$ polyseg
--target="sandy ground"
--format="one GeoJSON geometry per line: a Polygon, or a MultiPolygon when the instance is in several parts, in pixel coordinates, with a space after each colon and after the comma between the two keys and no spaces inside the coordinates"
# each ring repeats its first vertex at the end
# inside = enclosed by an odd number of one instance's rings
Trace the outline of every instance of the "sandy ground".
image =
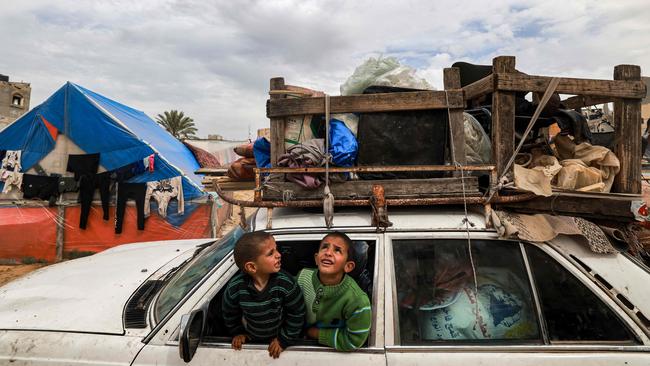
{"type": "MultiPolygon", "coordinates": [[[[20,264],[18,265],[0,265],[0,286],[24,275],[30,272],[47,265],[48,264],[20,264]]],[[[241,209],[236,205],[233,209],[233,214],[225,223],[223,228],[220,232],[219,238],[231,230],[239,224],[240,220],[239,214],[241,209]]],[[[242,199],[252,200],[253,196],[253,191],[241,191],[234,194],[235,198],[242,199]]],[[[254,208],[246,208],[245,211],[247,217],[252,214],[255,210],[254,208]]]]}
{"type": "Polygon", "coordinates": [[[47,264],[28,264],[24,265],[0,265],[0,286],[10,281],[46,265],[47,264]]]}

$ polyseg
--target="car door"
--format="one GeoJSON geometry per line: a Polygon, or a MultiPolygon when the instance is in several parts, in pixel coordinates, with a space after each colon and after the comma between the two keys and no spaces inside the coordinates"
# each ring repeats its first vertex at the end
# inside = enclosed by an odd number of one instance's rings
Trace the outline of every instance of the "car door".
{"type": "Polygon", "coordinates": [[[644,365],[648,363],[648,339],[641,329],[608,297],[594,284],[548,247],[498,239],[489,233],[472,233],[472,240],[467,240],[467,233],[452,232],[429,234],[390,234],[386,246],[386,349],[387,365],[461,365],[474,364],[503,366],[513,364],[559,365],[610,364],[644,365]]]}
{"type": "MultiPolygon", "coordinates": [[[[278,360],[274,360],[269,357],[266,344],[245,344],[239,352],[231,348],[230,339],[219,329],[209,329],[219,320],[207,315],[208,323],[202,333],[210,332],[217,335],[207,335],[202,338],[189,364],[194,365],[266,364],[272,361],[276,364],[289,365],[304,365],[307,361],[311,366],[324,365],[330,366],[334,363],[341,366],[348,365],[356,366],[386,364],[383,346],[383,311],[374,311],[374,309],[383,309],[383,282],[377,280],[383,276],[383,246],[379,236],[375,233],[350,235],[353,240],[364,240],[372,243],[373,257],[373,284],[372,288],[373,322],[373,330],[367,346],[354,352],[344,353],[307,341],[300,345],[291,347],[283,352],[278,360]]],[[[147,343],[136,359],[133,365],[185,365],[179,354],[179,334],[182,315],[201,310],[208,314],[219,305],[218,295],[228,281],[238,270],[231,254],[220,267],[203,285],[206,291],[196,291],[192,297],[176,310],[164,326],[157,327],[152,335],[146,339],[147,343]]],[[[292,247],[289,243],[318,243],[324,234],[308,234],[274,235],[279,249],[292,247]]],[[[283,255],[283,269],[292,256],[296,256],[297,249],[290,253],[286,249],[283,255]]]]}

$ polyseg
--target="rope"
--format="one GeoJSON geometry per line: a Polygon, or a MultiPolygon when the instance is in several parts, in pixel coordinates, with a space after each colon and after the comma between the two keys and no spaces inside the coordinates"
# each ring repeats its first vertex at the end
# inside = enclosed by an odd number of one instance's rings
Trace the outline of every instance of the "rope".
{"type": "Polygon", "coordinates": [[[520,150],[524,144],[526,138],[529,134],[540,115],[542,110],[555,91],[560,81],[558,78],[552,78],[530,121],[517,147],[511,156],[502,174],[497,181],[497,185],[496,189],[491,191],[490,195],[487,202],[490,202],[495,193],[503,186],[501,181],[506,175],[514,161],[520,150]]]}
{"type": "Polygon", "coordinates": [[[469,226],[470,224],[468,216],[466,192],[464,177],[464,170],[462,164],[457,161],[454,146],[454,139],[452,129],[452,121],[451,123],[448,95],[447,91],[445,91],[445,95],[447,104],[450,142],[451,147],[453,164],[460,170],[461,176],[461,183],[463,198],[464,217],[463,222],[465,226],[469,257],[471,266],[474,283],[474,287],[476,299],[475,304],[475,312],[477,323],[479,325],[480,317],[480,310],[478,302],[479,297],[478,292],[477,272],[472,253],[472,245],[469,226]]]}
{"type": "Polygon", "coordinates": [[[329,230],[333,225],[334,197],[330,190],[329,183],[329,164],[332,157],[329,150],[330,108],[330,96],[325,93],[325,130],[326,134],[325,139],[325,184],[323,192],[323,211],[326,225],[329,230]]]}

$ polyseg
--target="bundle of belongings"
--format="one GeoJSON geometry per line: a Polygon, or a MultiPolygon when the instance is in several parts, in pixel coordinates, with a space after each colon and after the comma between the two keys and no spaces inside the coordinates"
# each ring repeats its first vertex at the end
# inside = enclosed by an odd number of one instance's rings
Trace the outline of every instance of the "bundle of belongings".
{"type": "Polygon", "coordinates": [[[253,152],[253,143],[241,145],[234,148],[235,153],[241,157],[230,164],[227,172],[227,176],[236,181],[250,181],[254,180],[255,175],[253,170],[256,166],[256,161],[253,152]]]}
{"type": "MultiPolygon", "coordinates": [[[[538,105],[534,102],[526,99],[526,93],[515,93],[515,133],[518,140],[525,139],[524,145],[514,164],[512,174],[506,178],[518,189],[532,192],[541,196],[550,196],[555,189],[589,192],[610,192],[614,178],[620,170],[620,161],[608,147],[596,144],[610,145],[593,138],[587,120],[579,111],[564,109],[558,93],[553,94],[541,110],[540,117],[535,122],[529,135],[523,136],[538,105]]],[[[451,66],[460,68],[461,85],[466,86],[487,76],[492,72],[492,65],[475,65],[464,62],[457,62],[451,66]]],[[[478,101],[475,108],[467,111],[474,117],[489,136],[491,129],[490,107],[492,95],[487,95],[483,101],[478,101]]]]}
{"type": "MultiPolygon", "coordinates": [[[[373,113],[346,113],[332,114],[327,122],[323,114],[292,116],[286,118],[285,141],[286,153],[279,157],[277,167],[325,167],[327,162],[332,167],[406,165],[438,165],[444,163],[448,125],[447,112],[429,110],[373,113]],[[329,128],[329,141],[325,140],[329,128]]],[[[370,58],[356,70],[341,87],[341,95],[410,92],[434,89],[424,80],[416,77],[414,69],[400,64],[395,58],[370,58]]],[[[329,174],[330,182],[358,179],[427,178],[438,176],[438,173],[406,172],[395,173],[329,174]]],[[[325,183],[325,174],[303,173],[299,174],[287,174],[284,178],[308,189],[317,189],[325,183]]],[[[254,151],[257,167],[269,167],[270,143],[261,137],[254,144],[254,151]]],[[[323,92],[286,85],[287,98],[313,97],[324,96],[323,92]]],[[[482,138],[484,134],[474,133],[482,138]]]]}

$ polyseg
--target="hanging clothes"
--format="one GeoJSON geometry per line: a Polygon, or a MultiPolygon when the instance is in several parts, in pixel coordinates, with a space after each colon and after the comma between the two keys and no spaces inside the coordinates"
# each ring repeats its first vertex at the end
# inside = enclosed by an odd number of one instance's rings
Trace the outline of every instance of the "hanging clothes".
{"type": "Polygon", "coordinates": [[[23,177],[23,173],[15,171],[11,172],[7,171],[3,171],[7,173],[6,178],[4,173],[2,175],[4,179],[1,180],[4,181],[4,186],[2,190],[4,194],[8,193],[14,188],[20,191],[22,185],[23,177]]]}
{"type": "Polygon", "coordinates": [[[174,177],[173,178],[165,179],[159,181],[147,182],[147,187],[144,205],[145,216],[148,216],[150,212],[150,199],[152,198],[158,202],[158,212],[161,217],[166,217],[167,213],[167,207],[169,202],[172,198],[176,198],[178,201],[178,214],[184,214],[184,202],[182,186],[182,176],[174,177]]]}
{"type": "Polygon", "coordinates": [[[144,166],[145,170],[147,170],[150,172],[154,172],[155,158],[155,154],[151,154],[143,159],[142,162],[144,166]]]}
{"type": "Polygon", "coordinates": [[[58,185],[58,177],[41,176],[28,174],[23,174],[22,187],[23,195],[24,199],[39,198],[44,200],[48,200],[50,206],[53,206],[59,194],[58,185]]]}
{"type": "Polygon", "coordinates": [[[82,229],[86,229],[89,214],[94,196],[95,189],[99,189],[103,212],[103,219],[108,221],[109,211],[110,185],[110,173],[106,172],[99,174],[97,172],[99,166],[100,154],[96,153],[94,154],[89,154],[69,155],[66,170],[74,173],[75,180],[79,182],[79,193],[78,200],[81,204],[80,222],[78,226],[82,229]]]}
{"type": "Polygon", "coordinates": [[[17,171],[22,171],[21,162],[21,150],[6,150],[5,155],[0,166],[0,170],[17,171]]]}
{"type": "Polygon", "coordinates": [[[115,233],[119,234],[122,232],[123,222],[126,206],[127,199],[132,199],[136,201],[137,221],[137,226],[138,230],[144,230],[144,208],[145,196],[147,189],[147,183],[126,183],[122,182],[117,184],[117,202],[115,224],[115,233]]]}

